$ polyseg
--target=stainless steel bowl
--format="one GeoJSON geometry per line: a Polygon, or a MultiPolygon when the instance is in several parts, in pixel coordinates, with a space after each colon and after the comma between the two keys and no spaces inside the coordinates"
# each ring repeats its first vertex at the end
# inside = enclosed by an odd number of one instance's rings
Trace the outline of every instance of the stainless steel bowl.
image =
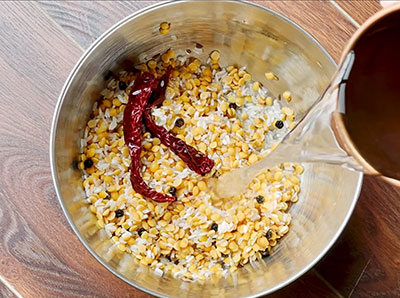
{"type": "Polygon", "coordinates": [[[184,297],[246,297],[268,294],[290,283],[312,267],[329,249],[342,231],[350,216],[356,203],[362,183],[362,174],[349,171],[340,167],[319,164],[307,165],[302,181],[301,199],[291,209],[293,220],[289,234],[282,240],[271,257],[253,266],[247,265],[227,279],[212,279],[202,282],[187,282],[169,277],[159,277],[150,270],[136,263],[131,256],[110,249],[111,244],[103,231],[98,231],[95,225],[95,218],[88,210],[81,184],[81,172],[73,167],[78,157],[81,138],[96,95],[104,83],[103,76],[106,72],[128,58],[136,62],[164,51],[171,47],[175,49],[193,49],[195,42],[202,43],[204,52],[196,55],[204,60],[210,50],[217,49],[221,52],[223,66],[232,63],[247,66],[250,73],[276,95],[288,89],[292,91],[294,99],[290,104],[298,114],[303,115],[317,98],[327,84],[335,69],[335,64],[326,51],[307,33],[291,21],[263,7],[250,3],[235,1],[172,1],[149,7],[126,18],[108,30],[87,50],[71,73],[61,93],[55,113],[51,136],[51,164],[54,183],[62,208],[76,234],[93,256],[114,274],[135,287],[157,296],[184,297]],[[158,33],[159,24],[164,21],[171,22],[171,31],[167,36],[158,33]],[[262,76],[268,69],[279,76],[280,80],[270,83],[262,76]]]}

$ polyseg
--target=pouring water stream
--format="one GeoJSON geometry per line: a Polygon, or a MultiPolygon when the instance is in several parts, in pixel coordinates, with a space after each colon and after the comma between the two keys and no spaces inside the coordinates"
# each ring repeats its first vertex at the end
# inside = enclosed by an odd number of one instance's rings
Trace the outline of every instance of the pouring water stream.
{"type": "Polygon", "coordinates": [[[224,198],[235,196],[243,192],[254,178],[263,171],[284,162],[317,162],[340,165],[347,168],[375,175],[385,176],[400,186],[400,82],[398,78],[398,72],[400,68],[400,5],[395,5],[378,13],[361,26],[349,43],[345,51],[345,58],[328,86],[319,99],[294,129],[285,136],[279,146],[261,161],[249,167],[231,171],[215,181],[209,181],[210,187],[217,197],[224,198]]]}
{"type": "Polygon", "coordinates": [[[338,110],[342,109],[340,98],[344,94],[337,94],[341,91],[339,87],[342,82],[346,81],[356,56],[352,50],[348,55],[329,86],[325,90],[317,101],[309,111],[293,130],[288,133],[274,151],[256,163],[250,166],[231,171],[216,179],[211,180],[209,184],[216,195],[220,198],[226,198],[238,195],[244,192],[252,180],[259,174],[267,169],[284,162],[324,162],[324,163],[341,165],[347,168],[362,171],[362,167],[358,164],[354,158],[346,153],[338,144],[331,126],[332,115],[338,110]]]}

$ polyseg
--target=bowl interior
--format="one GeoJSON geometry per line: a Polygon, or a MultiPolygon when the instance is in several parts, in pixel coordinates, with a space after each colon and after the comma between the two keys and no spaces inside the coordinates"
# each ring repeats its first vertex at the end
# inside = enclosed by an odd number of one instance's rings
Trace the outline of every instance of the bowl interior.
{"type": "Polygon", "coordinates": [[[362,175],[339,167],[319,164],[307,165],[302,180],[301,199],[290,209],[293,219],[290,232],[278,245],[271,257],[253,265],[247,265],[226,279],[212,279],[201,282],[187,282],[166,276],[159,277],[151,270],[136,263],[130,255],[122,254],[111,248],[112,244],[103,231],[99,231],[95,225],[96,219],[89,211],[82,188],[81,173],[74,166],[79,157],[80,141],[93,104],[104,85],[103,76],[110,69],[117,69],[122,62],[128,59],[135,63],[147,60],[171,47],[177,52],[191,49],[193,55],[205,60],[211,50],[218,49],[221,53],[221,64],[225,66],[229,64],[245,65],[254,78],[263,83],[275,96],[287,90],[291,90],[294,100],[289,104],[300,117],[308,110],[328,83],[335,69],[335,64],[325,51],[306,33],[289,21],[270,11],[252,4],[233,1],[175,1],[147,9],[122,21],[98,39],[86,53],[72,73],[61,95],[53,125],[51,153],[54,179],[59,197],[67,216],[81,240],[100,262],[124,280],[141,289],[160,296],[187,297],[233,296],[238,297],[251,296],[269,293],[285,285],[299,276],[312,266],[329,248],[342,230],[350,215],[358,196],[362,175]],[[171,22],[171,32],[166,35],[159,34],[159,24],[164,21],[171,22]],[[263,73],[273,71],[279,77],[279,81],[267,81],[263,73]],[[196,42],[202,45],[202,51],[194,51],[196,42]]]}

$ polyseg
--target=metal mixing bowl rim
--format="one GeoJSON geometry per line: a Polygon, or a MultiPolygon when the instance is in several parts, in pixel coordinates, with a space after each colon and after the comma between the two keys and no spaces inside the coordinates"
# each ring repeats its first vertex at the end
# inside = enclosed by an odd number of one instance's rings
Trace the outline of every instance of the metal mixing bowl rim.
{"type": "MultiPolygon", "coordinates": [[[[60,191],[58,180],[56,175],[55,154],[55,149],[56,129],[58,122],[60,111],[64,101],[65,96],[76,74],[80,69],[82,65],[87,58],[97,47],[100,43],[115,31],[133,19],[155,9],[166,6],[184,2],[200,2],[197,0],[171,0],[151,5],[131,14],[115,24],[94,41],[94,42],[82,55],[69,75],[61,91],[55,110],[51,127],[50,140],[50,161],[52,177],[59,203],[71,227],[78,238],[95,259],[116,276],[132,286],[146,293],[160,297],[171,297],[159,293],[147,288],[142,287],[129,280],[117,272],[106,263],[95,253],[82,236],[75,225],[63,201],[60,191]]],[[[363,174],[359,172],[359,176],[353,201],[348,211],[344,220],[334,236],[324,250],[311,262],[307,266],[290,278],[272,288],[250,297],[257,297],[270,294],[288,285],[297,279],[313,267],[328,251],[336,241],[344,229],[352,214],[358,199],[361,190],[363,178],[363,174]]],[[[268,12],[282,19],[302,32],[321,50],[336,67],[338,66],[330,55],[319,43],[314,37],[298,25],[286,17],[268,8],[252,2],[241,0],[217,0],[211,2],[218,2],[227,3],[232,2],[250,5],[268,12]]],[[[209,0],[203,2],[210,2],[209,0]]]]}

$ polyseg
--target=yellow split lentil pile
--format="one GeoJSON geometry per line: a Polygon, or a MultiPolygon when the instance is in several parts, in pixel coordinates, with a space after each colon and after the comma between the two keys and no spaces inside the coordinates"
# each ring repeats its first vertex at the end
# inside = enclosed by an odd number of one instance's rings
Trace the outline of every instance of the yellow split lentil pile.
{"type": "MultiPolygon", "coordinates": [[[[117,248],[136,257],[139,262],[154,269],[156,274],[170,273],[175,277],[193,280],[208,278],[211,274],[226,275],[237,270],[240,266],[268,255],[279,239],[289,231],[291,216],[288,212],[289,205],[297,201],[300,188],[300,175],[303,171],[302,165],[285,163],[266,171],[254,179],[244,194],[226,200],[216,199],[208,189],[207,180],[209,176],[217,177],[233,169],[253,164],[270,152],[271,148],[294,126],[295,114],[290,108],[281,106],[278,100],[272,97],[260,82],[254,81],[246,69],[233,66],[224,67],[220,65],[220,53],[216,51],[211,52],[205,64],[185,53],[175,54],[173,50],[169,50],[157,59],[136,66],[138,73],[121,71],[118,78],[110,78],[105,89],[101,92],[102,98],[95,103],[82,140],[82,152],[79,166],[83,173],[83,187],[86,193],[90,211],[96,215],[98,229],[104,229],[117,248]],[[135,192],[131,185],[129,173],[130,159],[128,149],[124,142],[122,122],[124,109],[135,78],[142,73],[148,70],[160,78],[168,66],[173,67],[165,98],[160,107],[153,108],[152,115],[157,123],[165,127],[187,143],[212,158],[216,164],[209,175],[203,177],[188,169],[184,163],[156,138],[147,132],[143,134],[141,160],[143,180],[159,192],[168,193],[173,186],[176,190],[177,201],[172,203],[157,203],[135,192]]],[[[289,101],[292,95],[288,92],[283,97],[289,101]]]]}

